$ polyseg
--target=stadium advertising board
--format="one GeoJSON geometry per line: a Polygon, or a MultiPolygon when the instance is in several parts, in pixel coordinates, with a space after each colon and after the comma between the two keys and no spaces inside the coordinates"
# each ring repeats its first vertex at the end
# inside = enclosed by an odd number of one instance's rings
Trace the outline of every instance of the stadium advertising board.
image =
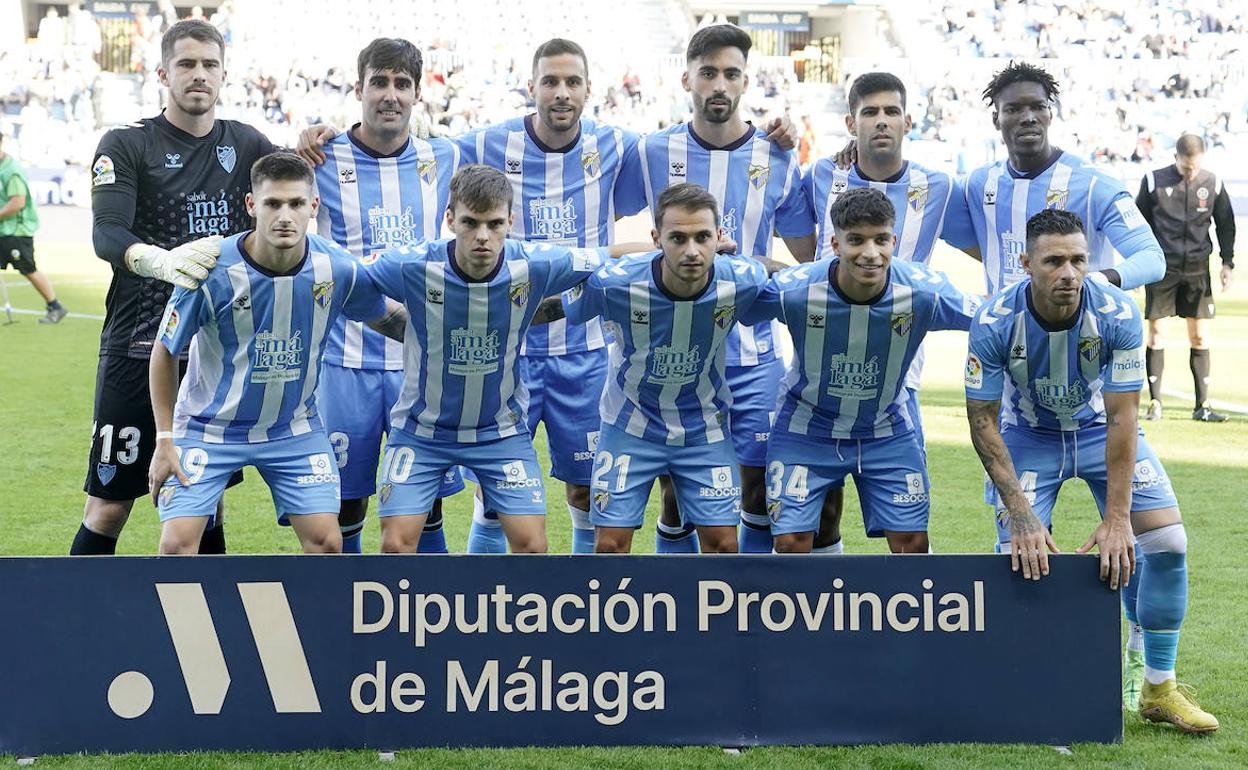
{"type": "Polygon", "coordinates": [[[254,750],[372,747],[672,744],[749,745],[964,741],[1057,743],[1121,740],[1118,596],[1098,581],[1094,557],[1055,556],[1051,575],[1035,584],[1010,573],[1007,558],[987,555],[912,557],[400,557],[0,558],[0,607],[7,622],[0,649],[8,665],[0,691],[0,753],[35,755],[85,751],[254,750]]]}

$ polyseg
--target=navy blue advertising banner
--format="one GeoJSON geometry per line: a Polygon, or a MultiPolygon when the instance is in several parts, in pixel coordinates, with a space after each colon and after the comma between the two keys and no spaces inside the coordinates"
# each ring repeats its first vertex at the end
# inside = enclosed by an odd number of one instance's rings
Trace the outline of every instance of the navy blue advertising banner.
{"type": "Polygon", "coordinates": [[[86,751],[271,750],[368,747],[687,744],[731,746],[965,741],[1055,743],[1122,740],[1118,596],[1098,581],[1094,557],[1057,556],[1049,576],[1035,583],[1010,573],[1006,557],[984,556],[703,557],[396,557],[0,558],[0,661],[0,753],[35,755],[86,751]]]}

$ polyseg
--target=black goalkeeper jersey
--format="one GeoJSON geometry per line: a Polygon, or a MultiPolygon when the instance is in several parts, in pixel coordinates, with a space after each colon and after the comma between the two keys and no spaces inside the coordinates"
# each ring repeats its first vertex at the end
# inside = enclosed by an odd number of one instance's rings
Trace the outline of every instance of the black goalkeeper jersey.
{"type": "Polygon", "coordinates": [[[250,188],[249,173],[253,162],[276,149],[256,128],[232,120],[216,120],[211,133],[199,139],[175,127],[162,114],[109,131],[102,138],[93,158],[92,176],[93,238],[97,255],[113,264],[113,276],[106,300],[106,312],[99,353],[148,359],[172,285],[158,280],[135,276],[124,265],[124,251],[138,241],[168,249],[208,235],[231,235],[251,226],[244,199],[250,188]]]}

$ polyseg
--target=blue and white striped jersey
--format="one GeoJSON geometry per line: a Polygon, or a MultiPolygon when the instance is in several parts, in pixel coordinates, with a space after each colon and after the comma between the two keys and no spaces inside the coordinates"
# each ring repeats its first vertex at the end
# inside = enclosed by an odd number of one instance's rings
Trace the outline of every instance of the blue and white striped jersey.
{"type": "Polygon", "coordinates": [[[364,270],[383,293],[407,306],[410,317],[404,340],[404,384],[391,414],[391,425],[430,440],[449,443],[473,443],[528,433],[526,417],[528,394],[519,377],[516,365],[522,339],[541,300],[581,284],[607,257],[606,249],[571,249],[555,245],[527,243],[508,238],[497,269],[483,281],[469,280],[453,262],[454,240],[443,239],[385,252],[364,270]]]}
{"type": "Polygon", "coordinates": [[[610,348],[610,369],[600,412],[602,420],[626,433],[656,443],[678,446],[712,444],[728,438],[728,415],[732,400],[724,375],[724,346],[738,315],[749,308],[766,282],[766,270],[757,260],[725,256],[716,257],[707,286],[699,296],[687,299],[672,297],[663,287],[660,276],[661,251],[629,256],[598,270],[584,285],[564,295],[564,307],[569,320],[579,323],[598,316],[609,323],[618,342],[610,348]]]}
{"type": "Polygon", "coordinates": [[[967,209],[973,231],[957,234],[946,232],[946,239],[960,247],[978,246],[982,257],[989,295],[1026,278],[1021,259],[1025,246],[1027,219],[1046,208],[1070,211],[1081,217],[1087,230],[1091,270],[1117,269],[1124,289],[1131,289],[1163,278],[1166,260],[1156,239],[1132,198],[1119,181],[1071,153],[1057,151],[1047,167],[1025,175],[1013,169],[1007,160],[980,167],[958,181],[952,205],[967,209]],[[1115,250],[1127,259],[1115,266],[1115,250]]]}
{"type": "Polygon", "coordinates": [[[329,241],[312,234],[307,237],[307,254],[296,271],[279,276],[256,264],[243,250],[244,233],[222,240],[219,260],[197,291],[176,288],[166,308],[158,340],[175,356],[190,344],[189,367],[180,387],[173,423],[175,436],[215,443],[256,443],[299,435],[321,429],[315,394],[319,369],[329,331],[342,315],[358,320],[378,319],[385,313],[385,301],[350,254],[329,241]]]}
{"type": "Polygon", "coordinates": [[[743,317],[748,323],[774,318],[787,324],[794,343],[794,360],[786,372],[772,432],[782,430],[816,439],[867,438],[891,436],[913,430],[903,379],[927,331],[968,328],[979,300],[958,290],[943,274],[920,263],[893,261],[886,289],[871,302],[861,303],[848,299],[836,284],[835,271],[838,259],[818,261],[783,270],[772,277],[754,307],[743,317]]]}
{"type": "MultiPolygon", "coordinates": [[[[560,151],[546,146],[537,137],[533,128],[534,114],[460,136],[456,140],[467,162],[481,163],[502,170],[513,186],[512,235],[522,240],[585,248],[606,247],[614,241],[614,224],[617,217],[635,214],[644,208],[644,201],[622,204],[616,193],[617,181],[623,171],[623,159],[635,151],[637,134],[582,118],[578,140],[560,151]]],[[[522,352],[532,356],[554,356],[600,349],[606,344],[600,321],[594,320],[580,327],[561,320],[530,328],[522,352]]]]}
{"type": "MultiPolygon", "coordinates": [[[[741,139],[724,148],[711,147],[694,132],[691,124],[680,124],[641,138],[636,159],[640,164],[642,188],[632,187],[623,199],[631,201],[641,194],[652,211],[661,193],[672,184],[697,183],[712,193],[721,207],[721,227],[738,245],[739,253],[751,256],[771,256],[773,233],[786,237],[802,237],[814,232],[814,212],[802,183],[796,155],[769,142],[762,131],[752,127],[741,139]]],[[[736,326],[729,338],[725,361],[728,366],[753,366],[776,358],[770,323],[754,327],[736,326]]],[[[636,185],[636,174],[627,174],[626,181],[636,185]]]]}
{"type": "MultiPolygon", "coordinates": [[[[449,181],[461,163],[459,148],[449,140],[411,138],[398,153],[381,157],[351,137],[355,127],[335,137],[325,148],[327,161],[316,169],[315,179],[320,201],[318,216],[318,234],[335,242],[363,261],[387,249],[439,238],[449,195],[449,181]]],[[[326,362],[348,368],[396,370],[402,369],[402,345],[359,323],[344,319],[331,332],[325,356],[326,362]]]]}
{"type": "Polygon", "coordinates": [[[971,327],[965,378],[967,398],[986,401],[1002,400],[1002,423],[1051,430],[1071,431],[1106,422],[1102,392],[1129,392],[1141,390],[1145,379],[1143,328],[1138,307],[1123,291],[1099,279],[1086,279],[1078,310],[1062,328],[1055,328],[1039,319],[1031,302],[1031,280],[1024,280],[989,298],[980,309],[971,327]]]}

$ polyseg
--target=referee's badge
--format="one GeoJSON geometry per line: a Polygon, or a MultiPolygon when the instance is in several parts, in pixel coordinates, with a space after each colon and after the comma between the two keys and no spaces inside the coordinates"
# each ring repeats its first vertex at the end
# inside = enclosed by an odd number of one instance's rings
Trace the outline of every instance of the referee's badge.
{"type": "Polygon", "coordinates": [[[232,173],[236,165],[237,155],[234,146],[219,146],[216,147],[216,154],[219,162],[223,169],[228,173],[232,173]]]}

